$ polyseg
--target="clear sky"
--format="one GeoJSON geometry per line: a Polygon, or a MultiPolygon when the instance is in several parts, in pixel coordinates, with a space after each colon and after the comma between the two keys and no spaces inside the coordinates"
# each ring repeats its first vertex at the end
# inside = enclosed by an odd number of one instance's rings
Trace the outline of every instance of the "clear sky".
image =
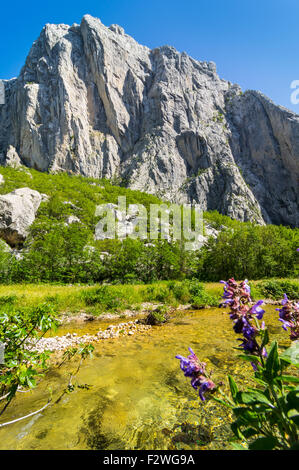
{"type": "Polygon", "coordinates": [[[215,62],[220,77],[239,84],[243,90],[250,89],[260,90],[277,103],[295,111],[299,114],[299,106],[291,103],[291,82],[299,79],[299,43],[298,38],[299,0],[166,0],[53,0],[49,2],[33,0],[27,2],[16,0],[2,2],[0,9],[1,16],[0,31],[0,79],[7,79],[17,76],[31,46],[46,23],[63,23],[67,24],[80,23],[83,14],[90,14],[99,18],[106,26],[115,23],[120,25],[140,43],[152,48],[167,44],[187,53],[197,60],[211,60],[215,62]]]}

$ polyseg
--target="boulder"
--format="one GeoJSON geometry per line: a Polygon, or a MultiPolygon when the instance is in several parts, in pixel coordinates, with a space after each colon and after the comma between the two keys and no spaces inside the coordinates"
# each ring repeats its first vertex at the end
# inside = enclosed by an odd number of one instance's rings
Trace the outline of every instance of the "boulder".
{"type": "Polygon", "coordinates": [[[37,211],[42,200],[41,194],[37,191],[27,188],[20,188],[10,193],[0,196],[0,237],[4,240],[12,247],[16,247],[22,244],[26,238],[30,225],[34,222],[37,211]]]}
{"type": "Polygon", "coordinates": [[[21,161],[19,156],[15,148],[11,145],[8,148],[6,155],[5,166],[15,168],[17,168],[21,166],[21,161]]]}
{"type": "Polygon", "coordinates": [[[81,223],[80,219],[77,216],[71,215],[66,219],[66,225],[70,225],[74,223],[81,223]]]}

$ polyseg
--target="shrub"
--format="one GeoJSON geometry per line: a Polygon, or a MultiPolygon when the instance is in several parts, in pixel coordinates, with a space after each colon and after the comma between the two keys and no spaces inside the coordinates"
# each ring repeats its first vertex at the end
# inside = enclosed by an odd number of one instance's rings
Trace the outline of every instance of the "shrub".
{"type": "Polygon", "coordinates": [[[126,294],[121,289],[117,289],[111,286],[100,286],[100,287],[88,289],[83,291],[81,295],[83,300],[87,306],[93,306],[97,305],[101,310],[111,310],[124,309],[129,306],[128,302],[126,299],[126,294]]]}
{"type": "Polygon", "coordinates": [[[172,299],[173,299],[173,297],[167,285],[163,285],[159,284],[157,285],[153,285],[146,287],[145,294],[145,299],[149,301],[167,302],[172,299]]]}
{"type": "Polygon", "coordinates": [[[197,309],[198,308],[204,308],[208,306],[215,307],[219,306],[219,301],[217,297],[206,293],[207,292],[203,292],[202,294],[193,298],[192,307],[193,308],[197,309]]]}
{"type": "MultiPolygon", "coordinates": [[[[3,358],[0,362],[0,417],[4,414],[16,396],[18,392],[22,392],[29,391],[37,386],[41,378],[49,368],[50,351],[46,351],[40,352],[32,348],[47,331],[54,330],[58,327],[59,323],[56,317],[57,312],[51,304],[44,302],[33,308],[16,309],[6,312],[0,311],[0,343],[5,346],[3,353],[3,358]]],[[[54,398],[51,392],[47,403],[39,410],[5,423],[1,423],[0,427],[6,426],[18,421],[28,418],[59,402],[64,395],[71,392],[81,386],[71,382],[79,371],[82,361],[92,353],[93,347],[90,343],[89,345],[82,345],[78,348],[70,348],[65,351],[62,357],[62,362],[56,366],[59,368],[66,360],[73,358],[77,353],[82,357],[78,364],[76,364],[76,369],[68,373],[68,382],[65,388],[61,392],[59,397],[54,398]]]]}
{"type": "Polygon", "coordinates": [[[259,285],[261,293],[267,298],[272,298],[277,300],[283,297],[284,293],[292,300],[299,299],[299,282],[297,282],[286,280],[271,280],[263,282],[259,285]]]}
{"type": "Polygon", "coordinates": [[[188,303],[190,300],[190,291],[188,286],[186,282],[173,282],[169,283],[169,288],[171,291],[174,297],[179,301],[183,303],[188,303]]]}
{"type": "Polygon", "coordinates": [[[165,306],[160,306],[156,308],[156,309],[149,313],[145,320],[145,323],[149,325],[160,325],[168,321],[169,317],[167,309],[165,306]]]}
{"type": "Polygon", "coordinates": [[[203,295],[204,291],[204,285],[196,279],[192,279],[190,280],[186,280],[185,282],[187,286],[191,297],[191,301],[197,297],[199,297],[203,295]]]}
{"type": "Polygon", "coordinates": [[[4,296],[0,296],[0,306],[7,305],[7,304],[11,305],[15,304],[18,299],[19,298],[15,295],[8,295],[4,296]]]}

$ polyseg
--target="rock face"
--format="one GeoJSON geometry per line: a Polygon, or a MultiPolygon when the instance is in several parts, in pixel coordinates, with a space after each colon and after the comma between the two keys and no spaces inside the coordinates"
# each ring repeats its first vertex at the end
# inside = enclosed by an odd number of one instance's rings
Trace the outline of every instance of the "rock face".
{"type": "Polygon", "coordinates": [[[10,146],[14,147],[23,164],[44,171],[56,171],[63,170],[87,176],[119,179],[131,188],[153,193],[176,202],[198,202],[204,210],[215,209],[236,219],[298,226],[299,116],[274,104],[259,92],[249,91],[243,94],[238,86],[219,78],[214,63],[199,62],[169,46],[165,46],[152,50],[140,45],[116,25],[105,27],[100,20],[86,14],[79,25],[46,25],[34,43],[19,77],[5,82],[5,104],[0,106],[0,154],[7,155],[10,146]]]}
{"type": "Polygon", "coordinates": [[[0,237],[6,241],[10,246],[14,247],[22,244],[26,237],[29,226],[33,223],[37,211],[39,206],[42,201],[42,195],[37,191],[26,188],[20,188],[10,193],[0,196],[0,237]]]}

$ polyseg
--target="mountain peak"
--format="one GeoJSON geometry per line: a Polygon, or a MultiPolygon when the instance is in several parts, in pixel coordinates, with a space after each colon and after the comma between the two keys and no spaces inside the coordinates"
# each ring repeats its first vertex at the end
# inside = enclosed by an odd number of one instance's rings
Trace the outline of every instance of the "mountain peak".
{"type": "Polygon", "coordinates": [[[196,201],[204,210],[215,209],[236,219],[298,226],[299,116],[275,104],[259,92],[242,92],[240,87],[218,77],[214,62],[200,62],[168,45],[151,50],[139,44],[118,25],[107,27],[97,18],[85,14],[80,25],[45,25],[40,37],[34,43],[17,80],[4,82],[6,99],[4,105],[0,105],[0,154],[6,155],[9,147],[13,145],[23,164],[44,171],[66,171],[93,177],[118,178],[130,187],[156,194],[177,202],[196,201]]]}

